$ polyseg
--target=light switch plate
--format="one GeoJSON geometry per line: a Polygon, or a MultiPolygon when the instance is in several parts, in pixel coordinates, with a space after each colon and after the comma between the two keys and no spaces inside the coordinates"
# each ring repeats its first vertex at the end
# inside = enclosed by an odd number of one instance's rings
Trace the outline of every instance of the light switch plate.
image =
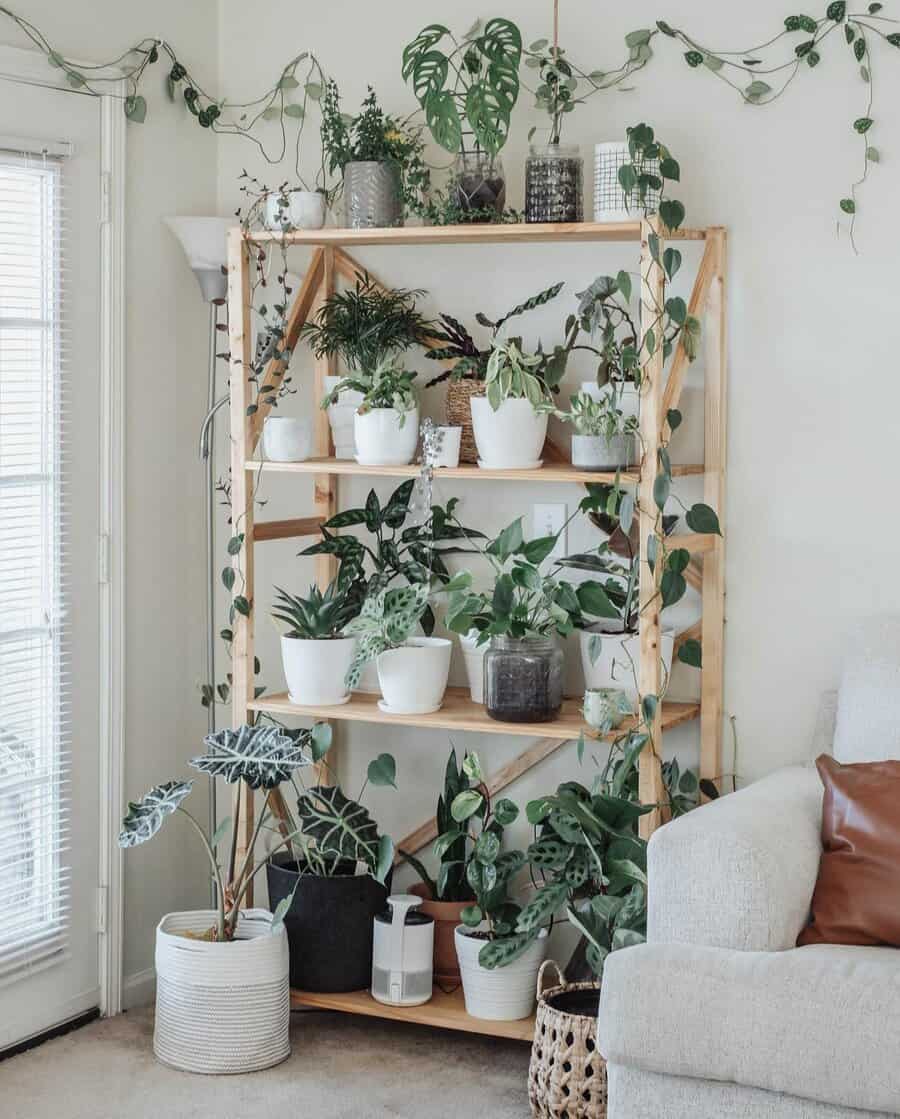
{"type": "MultiPolygon", "coordinates": [[[[533,536],[537,538],[552,535],[563,529],[567,515],[567,507],[564,503],[548,504],[534,504],[533,511],[533,536]]],[[[567,554],[567,532],[563,531],[548,559],[561,559],[567,554]]]]}

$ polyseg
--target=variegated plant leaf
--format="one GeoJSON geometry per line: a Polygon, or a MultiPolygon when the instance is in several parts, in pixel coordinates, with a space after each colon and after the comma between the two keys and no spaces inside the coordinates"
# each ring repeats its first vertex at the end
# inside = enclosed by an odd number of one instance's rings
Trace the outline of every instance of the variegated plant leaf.
{"type": "Polygon", "coordinates": [[[304,749],[279,727],[266,725],[245,725],[236,730],[223,730],[204,739],[210,753],[190,760],[189,764],[194,768],[232,784],[242,780],[251,788],[272,789],[290,777],[294,770],[312,764],[311,759],[304,749]]]}
{"type": "Polygon", "coordinates": [[[304,837],[315,841],[317,849],[328,854],[363,862],[373,871],[378,867],[379,838],[377,825],[363,806],[347,798],[338,786],[317,786],[307,791],[297,801],[297,820],[304,837]]]}
{"type": "Polygon", "coordinates": [[[151,839],[160,829],[165,819],[177,810],[181,803],[191,793],[193,781],[170,781],[153,788],[138,802],[129,802],[129,811],[123,821],[123,826],[118,838],[118,845],[122,848],[134,847],[151,839]]]}

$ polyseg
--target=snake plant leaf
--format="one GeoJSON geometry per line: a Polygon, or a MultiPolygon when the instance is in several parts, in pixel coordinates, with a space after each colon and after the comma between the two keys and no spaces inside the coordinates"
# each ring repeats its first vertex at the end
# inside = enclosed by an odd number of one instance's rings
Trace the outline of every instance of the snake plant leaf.
{"type": "Polygon", "coordinates": [[[194,768],[211,776],[221,777],[230,784],[243,780],[252,789],[271,789],[288,779],[296,769],[313,764],[309,754],[278,727],[262,725],[252,726],[244,725],[236,730],[223,730],[204,739],[210,753],[189,760],[189,764],[194,768]]]}
{"type": "Polygon", "coordinates": [[[125,848],[137,846],[151,839],[160,829],[165,819],[177,810],[182,802],[191,793],[193,781],[170,781],[152,788],[139,802],[129,802],[129,810],[123,821],[122,830],[118,837],[118,847],[125,848]]]}
{"type": "Polygon", "coordinates": [[[338,786],[316,786],[299,797],[297,804],[297,823],[305,838],[315,841],[317,850],[351,860],[364,862],[374,872],[379,864],[379,838],[377,825],[363,806],[347,798],[338,786]]]}
{"type": "Polygon", "coordinates": [[[481,966],[491,970],[509,965],[521,956],[535,939],[536,933],[528,932],[488,941],[481,950],[478,958],[481,966]]]}

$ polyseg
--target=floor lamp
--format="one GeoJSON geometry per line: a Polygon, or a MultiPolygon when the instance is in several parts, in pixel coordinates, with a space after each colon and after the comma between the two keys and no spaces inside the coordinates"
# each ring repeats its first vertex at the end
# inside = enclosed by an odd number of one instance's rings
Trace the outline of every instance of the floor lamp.
{"type": "MultiPolygon", "coordinates": [[[[209,323],[207,397],[207,411],[200,428],[199,451],[205,477],[205,562],[207,581],[205,620],[206,636],[206,681],[214,689],[207,708],[208,734],[216,731],[216,710],[215,695],[216,679],[215,654],[216,646],[215,593],[216,589],[215,512],[216,467],[214,453],[215,419],[217,411],[229,400],[227,392],[218,400],[216,383],[218,310],[226,296],[227,280],[223,270],[227,260],[227,232],[234,220],[215,217],[167,217],[166,222],[181,244],[190,266],[199,284],[203,298],[209,304],[209,323]]],[[[214,778],[209,779],[209,827],[211,837],[217,829],[216,787],[214,778]]],[[[212,888],[213,906],[217,904],[215,884],[212,888]]]]}

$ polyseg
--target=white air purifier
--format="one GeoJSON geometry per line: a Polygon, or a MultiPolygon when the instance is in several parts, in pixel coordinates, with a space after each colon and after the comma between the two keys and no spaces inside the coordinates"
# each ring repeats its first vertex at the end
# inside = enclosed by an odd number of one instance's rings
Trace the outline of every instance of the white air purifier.
{"type": "Polygon", "coordinates": [[[410,1006],[423,1004],[431,999],[433,976],[434,919],[416,910],[422,899],[411,894],[399,894],[388,897],[389,910],[374,919],[373,964],[371,993],[376,1000],[384,1004],[410,1006]]]}

